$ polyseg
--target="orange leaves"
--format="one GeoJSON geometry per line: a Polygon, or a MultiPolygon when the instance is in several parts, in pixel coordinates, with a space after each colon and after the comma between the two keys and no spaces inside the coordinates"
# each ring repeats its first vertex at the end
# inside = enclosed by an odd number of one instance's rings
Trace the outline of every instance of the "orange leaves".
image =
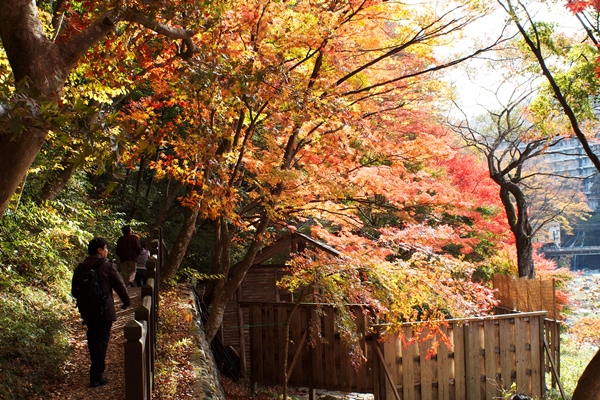
{"type": "Polygon", "coordinates": [[[309,285],[312,289],[309,301],[330,304],[342,307],[346,304],[365,304],[379,319],[398,327],[402,322],[431,320],[487,314],[495,303],[493,291],[469,280],[473,265],[454,259],[429,253],[417,252],[405,260],[386,261],[369,251],[367,244],[357,251],[344,251],[343,256],[335,258],[316,252],[309,252],[295,257],[291,264],[292,275],[283,278],[279,285],[295,290],[309,285]]]}
{"type": "MultiPolygon", "coordinates": [[[[252,0],[230,2],[224,10],[205,5],[212,17],[211,25],[193,38],[200,51],[184,64],[175,55],[177,47],[165,39],[132,29],[127,43],[116,37],[104,43],[116,51],[128,51],[128,62],[141,71],[137,81],[145,92],[120,109],[124,130],[141,142],[131,153],[157,148],[162,154],[152,166],[159,177],[172,177],[188,185],[190,195],[180,200],[186,205],[200,208],[203,218],[223,217],[250,230],[257,215],[266,214],[281,225],[312,224],[329,243],[355,257],[373,257],[373,264],[382,265],[405,251],[444,252],[448,245],[458,246],[457,258],[478,246],[480,223],[496,224],[494,213],[482,214],[477,207],[493,210],[495,204],[473,161],[457,155],[449,136],[428,112],[436,81],[413,73],[432,63],[430,46],[422,46],[436,38],[415,30],[417,10],[403,3],[374,1],[308,2],[289,3],[252,0]]],[[[345,270],[359,286],[361,281],[350,268],[345,270]]]]}

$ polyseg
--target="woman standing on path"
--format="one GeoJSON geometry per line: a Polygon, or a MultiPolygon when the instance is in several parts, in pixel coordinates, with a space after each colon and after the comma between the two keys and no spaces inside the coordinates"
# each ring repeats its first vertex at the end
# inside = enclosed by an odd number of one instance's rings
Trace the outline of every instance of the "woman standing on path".
{"type": "Polygon", "coordinates": [[[144,285],[146,280],[146,270],[147,272],[146,264],[149,258],[150,254],[145,241],[141,241],[141,247],[142,249],[137,259],[135,280],[136,286],[140,287],[144,285]]]}

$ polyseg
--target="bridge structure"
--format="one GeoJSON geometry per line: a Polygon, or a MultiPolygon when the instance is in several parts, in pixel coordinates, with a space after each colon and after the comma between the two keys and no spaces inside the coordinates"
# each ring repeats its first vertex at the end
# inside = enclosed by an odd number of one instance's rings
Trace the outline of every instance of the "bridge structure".
{"type": "Polygon", "coordinates": [[[585,256],[600,255],[600,246],[581,246],[579,247],[558,247],[546,249],[541,249],[540,251],[545,254],[547,258],[559,258],[565,256],[580,255],[585,256]]]}

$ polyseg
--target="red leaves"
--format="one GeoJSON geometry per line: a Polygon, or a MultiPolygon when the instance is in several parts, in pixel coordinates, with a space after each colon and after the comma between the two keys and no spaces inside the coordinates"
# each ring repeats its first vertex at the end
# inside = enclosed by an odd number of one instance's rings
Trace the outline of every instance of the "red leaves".
{"type": "Polygon", "coordinates": [[[568,9],[575,14],[583,11],[588,8],[593,8],[598,11],[600,11],[600,0],[569,0],[565,6],[568,9]]]}

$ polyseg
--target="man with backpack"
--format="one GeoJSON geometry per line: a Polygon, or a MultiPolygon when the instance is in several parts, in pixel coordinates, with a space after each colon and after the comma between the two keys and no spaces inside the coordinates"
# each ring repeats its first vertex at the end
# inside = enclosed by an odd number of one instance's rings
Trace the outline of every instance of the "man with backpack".
{"type": "Polygon", "coordinates": [[[88,245],[88,257],[74,269],[72,281],[72,294],[77,300],[77,306],[84,323],[87,327],[87,339],[91,362],[90,371],[90,385],[94,387],[105,385],[109,382],[103,375],[105,368],[105,360],[112,324],[116,319],[116,314],[113,297],[113,288],[123,303],[122,310],[130,306],[130,299],[125,285],[114,264],[107,259],[108,251],[108,242],[102,238],[93,238],[88,245]]]}

